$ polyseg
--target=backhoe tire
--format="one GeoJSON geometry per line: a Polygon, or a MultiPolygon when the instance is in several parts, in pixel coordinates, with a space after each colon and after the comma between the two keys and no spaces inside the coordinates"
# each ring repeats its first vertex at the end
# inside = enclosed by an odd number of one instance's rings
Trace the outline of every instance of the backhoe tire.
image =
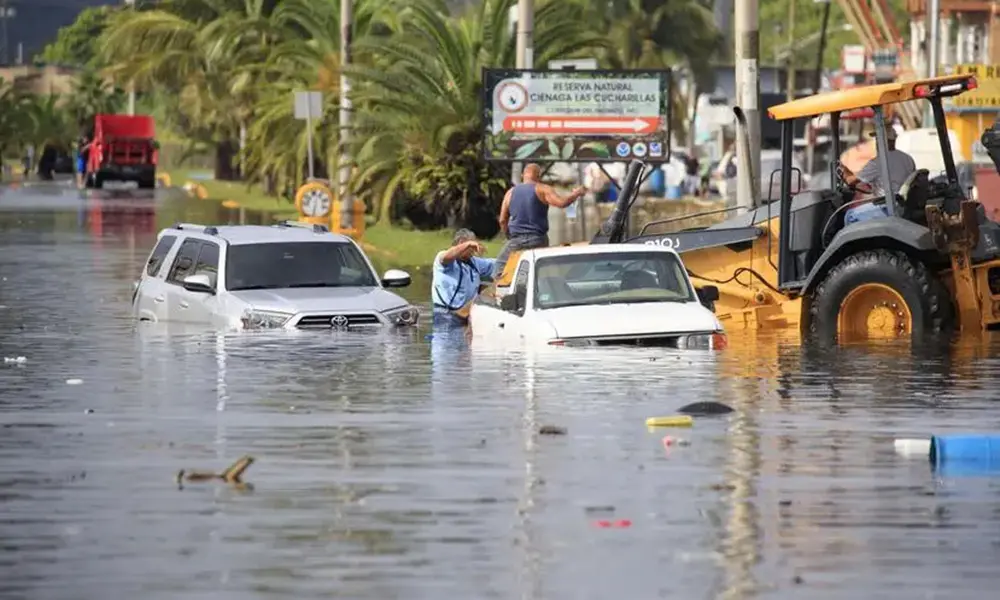
{"type": "Polygon", "coordinates": [[[864,337],[889,337],[904,336],[908,332],[913,340],[945,331],[951,326],[952,314],[951,301],[945,286],[931,274],[923,263],[912,260],[903,252],[888,250],[862,251],[849,256],[833,267],[814,291],[810,305],[809,334],[814,340],[823,343],[855,341],[858,334],[864,337]],[[851,340],[840,340],[842,331],[851,340]]]}

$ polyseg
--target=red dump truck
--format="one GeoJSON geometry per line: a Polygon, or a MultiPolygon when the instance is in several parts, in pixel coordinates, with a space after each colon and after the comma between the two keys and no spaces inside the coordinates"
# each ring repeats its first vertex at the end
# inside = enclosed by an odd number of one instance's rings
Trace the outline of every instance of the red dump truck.
{"type": "Polygon", "coordinates": [[[152,116],[140,115],[99,114],[95,118],[94,133],[88,156],[85,175],[85,183],[87,187],[102,188],[107,181],[135,181],[139,188],[150,189],[155,187],[156,179],[156,167],[158,156],[158,145],[155,140],[155,124],[152,116]]]}

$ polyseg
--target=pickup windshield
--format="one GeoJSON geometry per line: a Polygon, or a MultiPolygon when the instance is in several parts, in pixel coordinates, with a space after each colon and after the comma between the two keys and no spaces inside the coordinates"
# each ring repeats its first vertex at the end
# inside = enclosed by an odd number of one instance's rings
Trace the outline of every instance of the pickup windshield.
{"type": "Polygon", "coordinates": [[[258,289],[341,287],[373,287],[378,285],[375,276],[362,255],[353,245],[345,242],[282,242],[230,246],[227,253],[226,270],[226,289],[232,291],[258,289]]]}
{"type": "Polygon", "coordinates": [[[657,302],[691,302],[697,299],[689,283],[681,261],[673,253],[638,251],[601,254],[586,254],[545,257],[536,260],[534,304],[537,309],[548,309],[568,306],[657,302]]]}

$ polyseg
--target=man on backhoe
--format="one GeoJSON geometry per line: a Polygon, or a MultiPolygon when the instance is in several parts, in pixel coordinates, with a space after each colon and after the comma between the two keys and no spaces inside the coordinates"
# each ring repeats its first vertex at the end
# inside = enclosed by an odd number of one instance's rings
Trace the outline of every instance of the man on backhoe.
{"type": "Polygon", "coordinates": [[[540,182],[541,170],[537,164],[528,164],[523,171],[522,177],[523,183],[515,185],[506,194],[503,200],[499,217],[500,226],[508,239],[496,259],[493,274],[494,281],[501,276],[510,252],[549,246],[548,233],[549,228],[548,217],[549,207],[566,208],[586,193],[586,187],[578,187],[566,198],[560,197],[551,186],[540,182]]]}
{"type": "MultiPolygon", "coordinates": [[[[881,175],[881,168],[878,155],[876,155],[856,174],[844,165],[840,164],[845,184],[874,199],[885,195],[885,189],[881,175]]],[[[905,181],[916,169],[915,161],[910,155],[896,148],[897,132],[891,125],[886,130],[886,140],[889,151],[887,157],[889,175],[893,192],[897,193],[905,181]]],[[[848,209],[845,213],[845,224],[861,221],[889,215],[884,205],[878,206],[868,201],[848,209]]],[[[876,132],[872,132],[870,136],[875,137],[876,132]]]]}

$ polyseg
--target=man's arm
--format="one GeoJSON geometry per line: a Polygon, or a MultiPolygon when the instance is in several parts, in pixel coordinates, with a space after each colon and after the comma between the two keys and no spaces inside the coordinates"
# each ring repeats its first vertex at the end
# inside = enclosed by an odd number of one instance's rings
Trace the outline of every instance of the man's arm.
{"type": "Polygon", "coordinates": [[[509,204],[512,196],[513,188],[510,188],[506,193],[503,199],[499,216],[499,223],[501,228],[505,235],[508,234],[509,212],[509,204]]]}
{"type": "Polygon", "coordinates": [[[477,241],[469,240],[458,244],[449,248],[440,255],[440,262],[442,266],[446,266],[453,262],[464,252],[471,247],[482,250],[482,246],[477,241]]]}
{"type": "Polygon", "coordinates": [[[536,186],[536,192],[542,201],[551,206],[558,208],[566,208],[585,194],[585,188],[579,187],[574,190],[565,198],[560,197],[550,185],[540,184],[536,186]]]}

